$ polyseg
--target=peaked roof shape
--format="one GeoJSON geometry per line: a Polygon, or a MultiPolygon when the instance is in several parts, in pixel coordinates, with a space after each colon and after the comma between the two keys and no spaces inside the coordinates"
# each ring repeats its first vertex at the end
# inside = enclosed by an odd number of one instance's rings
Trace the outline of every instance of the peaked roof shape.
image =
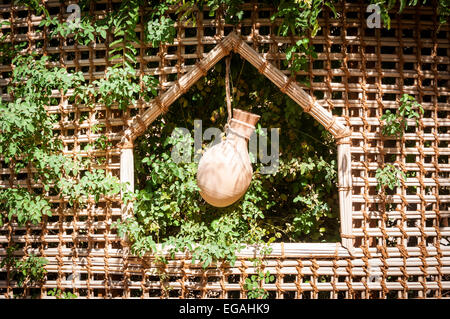
{"type": "Polygon", "coordinates": [[[333,135],[336,140],[350,136],[351,132],[346,126],[336,120],[332,114],[324,108],[302,89],[293,79],[286,76],[279,70],[247,44],[235,33],[232,32],[225,37],[202,59],[188,72],[176,81],[176,83],[165,92],[150,101],[148,109],[141,115],[135,116],[125,131],[120,144],[122,148],[132,148],[134,140],[145,131],[152,122],[161,114],[166,112],[171,104],[175,101],[203,76],[207,74],[208,70],[223,58],[229,54],[231,50],[238,53],[250,63],[277,86],[284,93],[290,97],[329,131],[333,135]]]}

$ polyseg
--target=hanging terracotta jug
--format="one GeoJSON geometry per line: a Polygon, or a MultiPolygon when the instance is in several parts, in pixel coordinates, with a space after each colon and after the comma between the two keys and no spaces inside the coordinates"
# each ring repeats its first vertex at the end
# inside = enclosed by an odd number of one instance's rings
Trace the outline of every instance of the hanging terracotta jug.
{"type": "Polygon", "coordinates": [[[238,109],[234,109],[233,116],[227,131],[227,135],[225,140],[207,150],[203,155],[199,163],[197,175],[197,183],[200,189],[200,193],[204,200],[215,207],[225,207],[230,205],[237,201],[244,195],[250,184],[253,172],[248,151],[248,141],[260,116],[247,112],[238,109]]]}

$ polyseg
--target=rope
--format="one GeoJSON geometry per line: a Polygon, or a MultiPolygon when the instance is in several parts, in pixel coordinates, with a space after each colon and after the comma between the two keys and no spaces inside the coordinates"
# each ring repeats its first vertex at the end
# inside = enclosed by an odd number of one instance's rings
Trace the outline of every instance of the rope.
{"type": "Polygon", "coordinates": [[[239,119],[232,118],[230,122],[234,122],[242,125],[252,129],[256,129],[254,128],[256,127],[243,121],[237,120],[239,119]]]}
{"type": "Polygon", "coordinates": [[[249,138],[248,137],[243,135],[239,133],[236,130],[232,129],[229,125],[226,129],[227,135],[228,133],[229,132],[239,137],[244,139],[249,140],[249,138]]]}
{"type": "Polygon", "coordinates": [[[226,59],[226,75],[225,79],[226,95],[227,108],[228,114],[228,119],[227,124],[228,126],[232,118],[232,108],[231,103],[230,84],[229,78],[230,76],[230,69],[231,55],[228,55],[226,59]]]}

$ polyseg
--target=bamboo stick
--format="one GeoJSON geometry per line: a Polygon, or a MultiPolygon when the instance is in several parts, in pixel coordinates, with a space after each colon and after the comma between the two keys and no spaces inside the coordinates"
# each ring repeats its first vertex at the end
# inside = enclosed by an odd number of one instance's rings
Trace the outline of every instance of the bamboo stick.
{"type": "Polygon", "coordinates": [[[337,152],[338,160],[338,181],[339,201],[341,225],[341,235],[343,246],[353,252],[353,248],[352,219],[352,185],[351,164],[350,141],[350,137],[344,137],[338,141],[338,148],[337,152]]]}

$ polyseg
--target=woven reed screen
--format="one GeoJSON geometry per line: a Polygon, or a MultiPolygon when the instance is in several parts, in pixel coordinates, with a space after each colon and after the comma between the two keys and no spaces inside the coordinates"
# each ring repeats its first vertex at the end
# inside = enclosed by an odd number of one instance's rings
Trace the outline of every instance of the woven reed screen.
{"type": "MultiPolygon", "coordinates": [[[[276,253],[267,258],[265,269],[275,275],[275,281],[264,285],[272,298],[387,298],[450,297],[450,177],[449,147],[450,135],[450,58],[450,29],[448,24],[439,26],[435,9],[431,6],[405,10],[401,17],[394,15],[390,30],[366,28],[366,4],[351,1],[339,6],[340,18],[335,21],[327,10],[321,17],[322,29],[313,40],[319,57],[310,64],[309,72],[299,72],[298,76],[310,77],[312,86],[303,88],[352,130],[351,141],[353,187],[353,222],[354,250],[352,254],[341,248],[332,253],[289,251],[278,243],[276,253]],[[401,140],[380,136],[380,117],[384,109],[395,109],[403,93],[414,95],[426,111],[417,126],[413,120],[401,140]],[[407,179],[391,194],[377,194],[375,172],[381,164],[396,162],[404,171],[417,172],[416,177],[407,179]],[[386,210],[386,201],[392,203],[391,209],[386,210]]],[[[205,270],[181,256],[162,266],[150,258],[142,259],[127,254],[111,223],[121,217],[120,203],[109,201],[89,205],[88,209],[75,211],[57,196],[52,199],[54,211],[52,217],[45,217],[43,225],[21,227],[13,222],[0,229],[0,258],[4,258],[8,245],[19,244],[27,254],[34,252],[48,259],[46,282],[41,286],[18,288],[5,269],[0,269],[0,294],[3,299],[21,293],[25,288],[28,295],[38,294],[44,299],[51,288],[71,290],[81,298],[215,297],[226,298],[245,297],[244,281],[254,270],[248,255],[242,254],[234,267],[222,263],[205,270]]],[[[197,27],[177,26],[177,35],[174,43],[154,48],[143,42],[144,36],[139,27],[139,69],[141,73],[158,75],[164,91],[187,71],[233,29],[219,16],[209,17],[207,10],[197,13],[197,27]]],[[[120,141],[122,131],[129,119],[144,112],[146,106],[138,105],[125,111],[97,106],[69,105],[65,96],[61,96],[59,105],[49,106],[49,112],[59,114],[58,132],[63,136],[65,153],[105,158],[105,170],[119,176],[120,149],[82,151],[86,144],[94,141],[101,134],[106,134],[113,145],[120,141]],[[93,133],[90,128],[97,123],[105,124],[103,132],[93,133]]],[[[34,16],[24,7],[12,6],[9,1],[1,1],[0,18],[11,21],[12,42],[29,41],[29,50],[47,54],[57,63],[70,69],[83,72],[88,80],[100,79],[109,65],[109,41],[83,46],[74,42],[72,38],[50,38],[43,28],[38,27],[41,17],[34,16]]],[[[276,36],[276,24],[269,21],[274,9],[266,5],[246,4],[244,18],[234,31],[273,64],[288,73],[282,62],[285,49],[297,39],[276,36]]],[[[17,184],[30,188],[41,187],[28,178],[29,170],[15,176],[4,162],[0,161],[1,188],[17,184]]],[[[11,70],[10,65],[0,65],[0,94],[7,100],[6,89],[11,70]]],[[[65,20],[67,3],[48,1],[46,5],[53,15],[65,20]]],[[[102,15],[115,5],[110,1],[99,1],[90,5],[91,15],[102,15]]]]}

